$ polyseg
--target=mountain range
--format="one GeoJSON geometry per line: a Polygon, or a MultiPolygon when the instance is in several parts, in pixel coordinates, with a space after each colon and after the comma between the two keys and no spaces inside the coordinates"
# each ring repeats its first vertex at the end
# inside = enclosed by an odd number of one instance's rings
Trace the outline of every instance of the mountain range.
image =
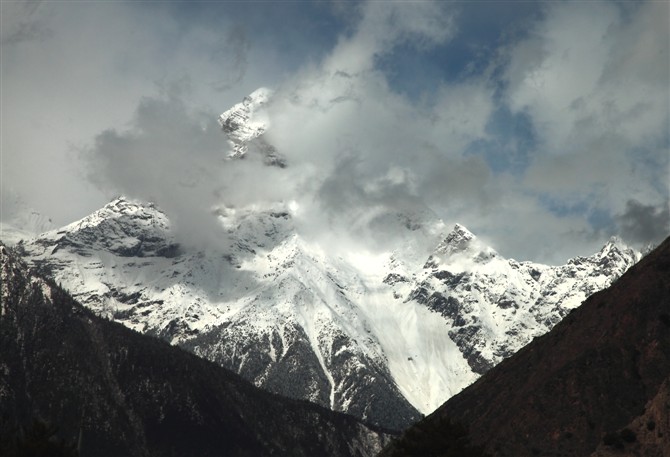
{"type": "Polygon", "coordinates": [[[258,389],[234,373],[154,338],[140,334],[97,316],[74,300],[67,292],[29,267],[0,242],[0,443],[0,456],[198,456],[244,456],[251,457],[277,455],[314,456],[373,456],[391,436],[382,430],[360,423],[353,418],[307,402],[287,399],[258,389]]]}
{"type": "Polygon", "coordinates": [[[308,400],[393,429],[402,429],[464,388],[497,363],[548,330],[591,293],[604,288],[638,260],[639,254],[613,239],[595,255],[572,259],[565,265],[556,267],[505,259],[459,224],[445,235],[434,229],[440,221],[416,222],[407,229],[410,246],[436,240],[420,261],[419,250],[402,245],[383,253],[330,253],[303,238],[296,232],[290,208],[276,204],[264,209],[220,209],[217,214],[221,227],[222,246],[204,252],[183,249],[173,237],[168,216],[155,206],[121,197],[82,220],[17,244],[17,249],[29,264],[55,279],[95,313],[180,346],[236,372],[258,386],[290,397],[308,400]]]}
{"type": "Polygon", "coordinates": [[[578,308],[572,311],[548,333],[535,339],[519,351],[490,370],[471,386],[452,398],[430,415],[406,431],[402,437],[384,450],[382,457],[439,455],[444,457],[469,456],[637,456],[664,457],[670,454],[669,390],[670,380],[670,237],[630,269],[608,289],[593,294],[578,308]]]}
{"type": "MultiPolygon", "coordinates": [[[[28,265],[59,282],[79,301],[97,314],[145,334],[161,338],[229,369],[262,388],[292,398],[306,400],[389,429],[401,430],[429,413],[506,358],[553,327],[591,294],[606,287],[638,261],[641,255],[614,237],[593,256],[572,258],[565,265],[552,266],[506,259],[460,224],[450,229],[429,210],[419,207],[379,211],[364,222],[368,230],[395,234],[387,239],[381,236],[375,248],[348,247],[312,239],[300,231],[297,203],[280,201],[235,208],[222,202],[210,215],[218,224],[217,243],[203,250],[184,246],[175,235],[169,216],[154,204],[119,196],[97,211],[69,225],[27,237],[15,246],[28,265]]],[[[266,165],[284,167],[291,165],[265,138],[270,125],[262,109],[272,94],[261,88],[218,118],[231,146],[230,160],[241,160],[248,154],[261,154],[266,165]]]]}

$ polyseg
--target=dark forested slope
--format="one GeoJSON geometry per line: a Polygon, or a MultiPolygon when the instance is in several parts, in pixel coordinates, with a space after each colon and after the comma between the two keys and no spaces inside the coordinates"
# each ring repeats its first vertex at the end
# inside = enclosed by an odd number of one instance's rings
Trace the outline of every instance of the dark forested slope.
{"type": "Polygon", "coordinates": [[[587,456],[598,449],[598,455],[631,455],[670,456],[670,436],[667,424],[656,423],[668,418],[667,386],[670,375],[670,237],[625,274],[609,288],[593,295],[567,316],[549,333],[533,341],[516,354],[491,370],[474,384],[447,402],[432,414],[408,430],[402,438],[385,449],[382,456],[442,456],[487,455],[516,457],[531,456],[587,456]],[[632,454],[619,454],[628,450],[635,449],[632,454]]]}
{"type": "Polygon", "coordinates": [[[51,441],[64,441],[63,447],[79,447],[81,456],[210,456],[319,455],[340,456],[376,454],[387,439],[387,435],[362,424],[354,419],[305,402],[289,400],[261,391],[231,372],[156,339],[141,335],[114,323],[100,319],[74,301],[63,289],[31,272],[0,243],[0,455],[16,454],[29,443],[31,433],[58,430],[51,441]]]}

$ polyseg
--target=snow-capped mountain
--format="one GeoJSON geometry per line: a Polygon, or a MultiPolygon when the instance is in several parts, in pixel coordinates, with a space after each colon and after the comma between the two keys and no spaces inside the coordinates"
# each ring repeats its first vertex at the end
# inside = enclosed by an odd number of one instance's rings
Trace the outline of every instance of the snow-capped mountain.
{"type": "Polygon", "coordinates": [[[232,151],[229,155],[229,159],[242,159],[251,151],[261,155],[265,164],[282,168],[286,166],[286,160],[277,152],[276,148],[266,141],[263,135],[269,127],[269,121],[262,111],[263,106],[268,103],[272,95],[272,90],[265,88],[260,88],[244,98],[242,102],[235,105],[230,109],[221,114],[217,120],[228,137],[228,141],[232,151]]]}
{"type": "MultiPolygon", "coordinates": [[[[401,429],[453,396],[498,362],[548,330],[590,294],[607,286],[641,257],[615,238],[594,256],[573,258],[565,266],[549,266],[505,259],[459,224],[450,231],[430,210],[412,202],[394,210],[380,209],[364,213],[350,230],[374,233],[375,246],[364,247],[347,242],[325,242],[305,237],[298,223],[300,209],[295,202],[265,203],[233,208],[223,203],[211,213],[220,228],[215,245],[200,251],[178,245],[168,216],[153,204],[119,197],[94,213],[70,225],[35,236],[37,232],[26,233],[18,247],[25,260],[57,280],[87,307],[132,329],[167,340],[237,372],[260,387],[288,396],[308,400],[392,429],[401,429]]],[[[286,162],[263,137],[270,125],[264,110],[272,92],[261,88],[218,118],[232,148],[231,159],[243,159],[248,153],[259,154],[266,164],[284,167],[286,162]]]]}
{"type": "Polygon", "coordinates": [[[400,428],[418,418],[417,410],[399,392],[365,310],[350,298],[347,292],[355,298],[365,294],[364,286],[356,273],[343,261],[333,262],[317,248],[300,239],[293,229],[291,213],[279,207],[250,210],[221,209],[218,216],[222,226],[222,247],[205,253],[182,252],[171,237],[169,223],[165,215],[155,207],[119,198],[83,220],[18,246],[32,263],[55,277],[87,306],[136,330],[162,337],[237,371],[257,385],[293,397],[302,398],[388,426],[400,428]]]}
{"type": "Polygon", "coordinates": [[[13,251],[0,242],[0,416],[2,420],[0,447],[3,456],[36,455],[86,455],[100,457],[173,455],[182,457],[225,456],[249,457],[287,455],[295,456],[372,457],[393,437],[388,433],[361,423],[351,416],[336,413],[309,403],[283,398],[254,387],[234,373],[148,336],[138,334],[97,316],[85,309],[52,281],[29,269],[13,251]],[[47,426],[38,424],[59,424],[46,435],[47,426]],[[63,443],[77,443],[77,452],[71,447],[63,443]],[[27,424],[34,417],[33,427],[27,424]]]}
{"type": "Polygon", "coordinates": [[[626,246],[617,238],[611,238],[599,252],[588,257],[579,257],[569,260],[567,265],[552,267],[531,262],[519,262],[502,258],[496,251],[485,245],[463,226],[457,225],[454,229],[436,249],[413,281],[392,274],[386,280],[398,290],[397,295],[423,304],[442,315],[448,323],[450,337],[458,346],[474,373],[482,374],[529,342],[532,338],[546,333],[570,311],[578,306],[591,294],[608,286],[641,258],[640,254],[626,246]]]}
{"type": "Polygon", "coordinates": [[[563,266],[554,267],[505,259],[458,224],[449,234],[439,232],[439,221],[407,223],[407,219],[395,218],[407,232],[407,245],[383,252],[335,252],[302,238],[295,228],[292,209],[280,203],[263,208],[220,208],[216,214],[221,225],[221,245],[206,252],[187,252],[174,242],[167,216],[156,207],[120,197],[85,219],[18,245],[27,261],[55,277],[86,306],[135,330],[161,337],[236,371],[259,386],[292,397],[306,399],[391,428],[401,428],[418,418],[417,410],[426,414],[475,380],[483,372],[547,330],[590,293],[608,285],[640,257],[615,239],[593,256],[573,259],[563,266]],[[416,239],[436,247],[421,258],[416,239]]]}

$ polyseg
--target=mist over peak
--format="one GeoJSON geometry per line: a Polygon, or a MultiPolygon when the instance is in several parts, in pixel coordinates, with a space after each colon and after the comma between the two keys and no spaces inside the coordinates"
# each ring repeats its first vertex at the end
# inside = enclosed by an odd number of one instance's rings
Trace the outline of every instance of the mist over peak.
{"type": "Polygon", "coordinates": [[[156,15],[139,5],[120,3],[88,4],[80,9],[60,2],[3,5],[3,58],[13,65],[3,65],[3,189],[16,188],[34,208],[63,224],[90,213],[118,192],[161,204],[194,243],[208,243],[216,228],[210,209],[223,203],[239,206],[276,201],[297,201],[311,218],[311,232],[331,230],[330,222],[353,221],[367,213],[398,211],[409,203],[428,208],[449,224],[464,223],[506,256],[556,263],[600,247],[614,233],[639,247],[658,241],[670,230],[667,137],[668,105],[667,3],[534,4],[507,2],[487,6],[429,2],[380,6],[377,2],[269,6],[279,18],[270,22],[255,3],[234,5],[164,3],[156,15]],[[43,108],[46,100],[60,109],[56,117],[43,108]]]}

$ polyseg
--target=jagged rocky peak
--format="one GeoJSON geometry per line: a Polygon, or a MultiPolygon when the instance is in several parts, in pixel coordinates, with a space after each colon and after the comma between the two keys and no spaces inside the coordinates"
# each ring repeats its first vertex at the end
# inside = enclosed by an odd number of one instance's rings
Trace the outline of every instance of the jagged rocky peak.
{"type": "Polygon", "coordinates": [[[153,203],[146,203],[129,198],[122,195],[114,198],[101,209],[82,219],[65,227],[64,230],[69,231],[78,231],[88,227],[90,228],[102,225],[107,226],[110,222],[123,223],[127,226],[127,229],[134,232],[152,227],[165,231],[169,228],[169,222],[167,216],[153,203]]]}
{"type": "Polygon", "coordinates": [[[257,136],[266,131],[267,123],[254,118],[254,114],[257,110],[268,102],[273,92],[266,88],[260,88],[244,98],[242,102],[237,104],[219,116],[219,123],[226,134],[235,138],[244,139],[250,139],[251,136],[257,136]]]}
{"type": "Polygon", "coordinates": [[[444,245],[448,245],[453,247],[464,248],[476,236],[465,227],[459,224],[455,224],[453,231],[448,234],[443,243],[444,245]]]}
{"type": "Polygon", "coordinates": [[[265,164],[271,166],[286,167],[286,160],[279,154],[274,146],[267,142],[264,136],[270,125],[268,118],[262,112],[261,108],[269,102],[273,94],[272,90],[265,88],[259,88],[230,109],[220,115],[218,121],[222,129],[226,133],[232,152],[228,155],[229,159],[242,159],[251,151],[259,153],[263,158],[265,164]]]}
{"type": "MultiPolygon", "coordinates": [[[[608,267],[619,269],[622,264],[629,265],[639,261],[643,255],[642,253],[629,246],[620,238],[616,236],[612,236],[603,246],[600,251],[589,257],[583,257],[579,256],[569,260],[567,265],[580,265],[585,262],[591,263],[597,265],[602,269],[607,270],[608,267]]],[[[624,269],[616,273],[617,278],[626,269],[624,269]]]]}
{"type": "Polygon", "coordinates": [[[52,254],[62,248],[71,247],[78,251],[91,249],[101,249],[123,256],[142,256],[147,255],[170,256],[175,254],[177,247],[172,235],[168,218],[155,204],[139,202],[124,196],[118,196],[100,209],[82,219],[57,230],[46,233],[42,244],[54,247],[52,254]]]}
{"type": "Polygon", "coordinates": [[[473,258],[478,261],[484,261],[489,260],[498,254],[493,249],[486,245],[464,226],[460,224],[456,224],[453,229],[437,247],[433,256],[446,261],[449,257],[456,256],[465,256],[473,258]]]}
{"type": "Polygon", "coordinates": [[[636,256],[638,252],[636,251],[625,243],[622,239],[617,236],[612,236],[600,251],[601,258],[609,257],[636,256]]]}

